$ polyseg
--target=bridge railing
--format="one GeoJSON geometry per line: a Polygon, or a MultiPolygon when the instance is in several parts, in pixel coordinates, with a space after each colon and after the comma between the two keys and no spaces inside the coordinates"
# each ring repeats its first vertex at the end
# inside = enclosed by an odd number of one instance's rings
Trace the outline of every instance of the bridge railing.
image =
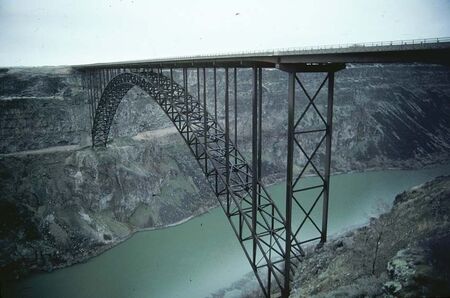
{"type": "MultiPolygon", "coordinates": [[[[299,52],[304,51],[327,50],[337,49],[356,48],[376,47],[387,46],[393,46],[414,45],[433,44],[437,44],[445,42],[450,42],[450,37],[444,37],[440,38],[436,38],[414,39],[405,40],[383,41],[370,42],[356,43],[334,44],[329,44],[314,46],[297,47],[279,48],[270,51],[274,52],[299,52]]],[[[243,53],[257,53],[257,51],[249,51],[243,53]]]]}

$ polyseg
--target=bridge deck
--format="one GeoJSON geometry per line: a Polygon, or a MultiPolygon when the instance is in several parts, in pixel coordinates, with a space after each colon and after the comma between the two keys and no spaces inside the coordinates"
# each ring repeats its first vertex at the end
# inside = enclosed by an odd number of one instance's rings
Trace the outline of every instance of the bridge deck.
{"type": "Polygon", "coordinates": [[[337,63],[408,63],[412,62],[427,63],[450,64],[450,38],[413,40],[357,44],[333,45],[316,47],[279,49],[257,52],[247,52],[211,55],[206,55],[179,57],[156,59],[80,65],[73,66],[78,69],[115,68],[135,68],[144,67],[167,68],[204,67],[258,67],[277,68],[281,65],[298,65],[316,63],[320,64],[337,63]]]}

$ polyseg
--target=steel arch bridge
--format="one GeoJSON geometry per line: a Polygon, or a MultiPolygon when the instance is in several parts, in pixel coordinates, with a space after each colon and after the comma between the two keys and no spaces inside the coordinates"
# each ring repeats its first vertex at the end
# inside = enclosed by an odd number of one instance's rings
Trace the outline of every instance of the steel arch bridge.
{"type": "Polygon", "coordinates": [[[334,82],[335,72],[345,68],[345,63],[372,63],[413,62],[450,64],[450,39],[431,41],[364,45],[290,51],[181,58],[75,66],[83,75],[83,86],[87,90],[91,104],[92,120],[92,146],[105,148],[114,116],[122,99],[132,87],[137,86],[153,98],[175,126],[196,159],[225,213],[241,245],[261,287],[264,296],[269,297],[273,295],[289,296],[295,268],[300,265],[303,254],[302,245],[309,242],[324,243],[327,238],[333,108],[334,82]],[[283,208],[279,207],[269,195],[261,182],[262,122],[262,72],[263,68],[275,68],[288,73],[287,151],[286,194],[283,208]],[[244,68],[250,69],[252,81],[251,110],[251,159],[247,161],[237,148],[237,71],[244,68]],[[223,126],[218,123],[216,69],[224,70],[224,115],[223,126]],[[303,83],[298,73],[324,73],[322,83],[312,93],[303,83]],[[313,171],[318,177],[317,184],[305,186],[300,183],[308,171],[313,171]],[[301,122],[313,113],[319,120],[314,127],[304,127],[301,122]],[[196,72],[196,88],[188,91],[188,70],[196,72]],[[314,226],[317,236],[305,238],[303,232],[307,222],[314,226]],[[206,87],[212,81],[214,89],[213,106],[208,105],[206,87]],[[325,112],[317,108],[317,98],[320,93],[326,93],[325,112]],[[315,193],[312,205],[306,206],[301,197],[309,192],[315,193]],[[314,140],[313,151],[306,150],[302,140],[309,137],[314,140]],[[300,168],[294,167],[294,159],[302,157],[306,160],[300,168]],[[296,99],[299,95],[306,99],[306,105],[297,107],[296,99]],[[174,78],[175,71],[182,72],[182,83],[178,84],[174,78]],[[207,70],[213,70],[212,80],[207,80],[207,70]],[[317,211],[322,215],[319,220],[311,215],[317,211]],[[324,158],[316,158],[320,149],[324,152],[324,158]],[[230,107],[234,104],[234,113],[230,116],[230,107]],[[233,128],[235,139],[230,138],[233,128]],[[192,96],[192,91],[197,91],[197,96],[192,96]]]}
{"type": "MultiPolygon", "coordinates": [[[[111,125],[117,109],[122,99],[130,89],[136,86],[143,90],[155,100],[175,126],[199,164],[219,201],[253,269],[265,295],[269,295],[272,286],[284,289],[286,258],[289,258],[289,274],[292,278],[294,268],[303,254],[300,241],[293,236],[287,248],[286,220],[260,181],[259,167],[254,171],[230,139],[229,124],[222,128],[217,119],[217,115],[211,115],[206,108],[206,84],[203,84],[203,102],[196,99],[187,92],[187,70],[183,71],[183,87],[173,81],[173,70],[169,70],[169,75],[164,75],[162,71],[134,70],[126,70],[113,76],[104,89],[96,109],[92,132],[92,143],[94,147],[102,147],[106,146],[111,125]],[[254,198],[258,204],[253,204],[254,198]]],[[[229,115],[226,111],[224,123],[229,123],[229,115]]],[[[205,72],[202,68],[203,82],[207,81],[205,72]]],[[[229,103],[229,96],[225,96],[225,105],[229,103]]],[[[227,69],[225,73],[227,83],[229,74],[227,69]]]]}

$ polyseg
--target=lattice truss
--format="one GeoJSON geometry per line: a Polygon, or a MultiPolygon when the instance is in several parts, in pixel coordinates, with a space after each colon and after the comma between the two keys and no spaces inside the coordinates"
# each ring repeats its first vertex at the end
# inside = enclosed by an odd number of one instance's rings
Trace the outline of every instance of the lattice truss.
{"type": "MultiPolygon", "coordinates": [[[[107,144],[109,132],[115,114],[122,99],[131,88],[137,86],[153,97],[178,130],[198,162],[217,197],[250,263],[265,296],[269,297],[272,292],[281,293],[287,298],[294,270],[304,255],[301,244],[319,239],[325,240],[327,228],[320,228],[313,214],[321,197],[325,200],[323,206],[326,213],[329,170],[324,172],[317,165],[316,157],[325,140],[327,140],[327,151],[331,137],[331,122],[324,119],[315,102],[317,95],[327,81],[332,84],[332,73],[327,76],[314,95],[310,96],[296,74],[292,80],[290,97],[293,101],[288,113],[294,112],[295,92],[294,83],[301,87],[308,101],[300,115],[293,113],[290,122],[288,137],[291,142],[291,163],[288,162],[288,180],[286,202],[286,210],[279,210],[261,182],[261,119],[254,118],[252,138],[253,138],[252,165],[247,162],[230,138],[228,69],[225,69],[225,119],[223,128],[217,121],[217,106],[214,107],[214,114],[210,114],[207,109],[206,90],[206,76],[204,67],[201,75],[197,68],[197,79],[198,95],[196,99],[188,93],[188,80],[187,69],[183,68],[182,79],[182,86],[174,81],[174,70],[126,69],[114,69],[86,73],[83,82],[89,93],[92,104],[93,121],[92,128],[92,142],[94,147],[103,147],[107,144]],[[318,115],[324,127],[301,129],[302,123],[312,111],[318,115]],[[307,152],[302,144],[302,140],[310,140],[304,135],[322,133],[320,138],[315,137],[317,145],[312,152],[307,152]],[[312,169],[318,174],[318,185],[302,186],[302,177],[312,169]],[[305,163],[298,173],[289,175],[289,169],[294,169],[293,155],[303,154],[305,163]],[[309,206],[299,195],[306,192],[319,191],[309,206]],[[319,233],[319,237],[301,233],[310,222],[319,233]],[[259,132],[259,153],[257,146],[259,132]],[[288,184],[292,185],[290,193],[288,184]]],[[[257,102],[256,96],[258,83],[261,95],[261,69],[254,69],[253,117],[259,112],[261,114],[261,101],[257,102]]],[[[214,68],[214,89],[216,93],[216,73],[214,68]]],[[[325,159],[325,169],[329,167],[329,160],[325,159]]],[[[236,69],[234,73],[235,91],[236,95],[236,69]]]]}
{"type": "Polygon", "coordinates": [[[334,72],[325,73],[301,74],[305,76],[310,76],[309,80],[302,81],[297,73],[290,73],[290,109],[288,123],[288,153],[293,161],[288,163],[287,199],[292,205],[290,209],[293,215],[291,226],[292,235],[293,239],[300,239],[302,244],[318,240],[322,243],[326,241],[328,210],[328,201],[330,178],[331,144],[333,100],[334,72]],[[304,83],[308,82],[309,86],[304,83]]]}

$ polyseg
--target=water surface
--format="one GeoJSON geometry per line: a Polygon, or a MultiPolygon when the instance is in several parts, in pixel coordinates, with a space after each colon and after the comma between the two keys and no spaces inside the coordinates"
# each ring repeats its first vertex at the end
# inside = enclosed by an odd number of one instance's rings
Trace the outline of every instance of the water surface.
{"type": "MultiPolygon", "coordinates": [[[[126,241],[85,263],[48,273],[37,274],[13,284],[5,285],[2,294],[6,297],[46,297],[50,298],[101,297],[117,298],[122,297],[204,297],[238,280],[251,269],[237,240],[221,208],[216,208],[205,214],[181,225],[165,229],[137,233],[126,241]]],[[[369,217],[378,213],[387,205],[391,205],[395,195],[414,186],[425,182],[439,175],[450,174],[450,164],[431,169],[408,171],[383,171],[337,175],[331,178],[329,225],[330,234],[341,232],[352,226],[364,224],[369,217]]],[[[275,200],[284,200],[284,182],[268,188],[275,200]]],[[[304,183],[309,184],[314,183],[314,178],[309,178],[304,183]]]]}

